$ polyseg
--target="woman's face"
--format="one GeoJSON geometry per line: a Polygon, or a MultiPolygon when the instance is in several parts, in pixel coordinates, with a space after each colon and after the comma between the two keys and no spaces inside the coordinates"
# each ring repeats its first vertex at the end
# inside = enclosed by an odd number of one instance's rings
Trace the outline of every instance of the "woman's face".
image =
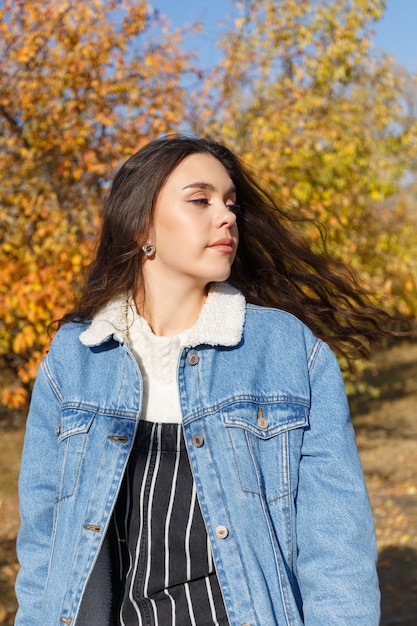
{"type": "Polygon", "coordinates": [[[227,171],[220,161],[208,154],[194,154],[185,158],[169,176],[157,199],[153,227],[147,239],[155,245],[156,253],[154,257],[145,263],[146,270],[151,271],[152,280],[165,280],[180,281],[185,287],[188,283],[190,288],[204,288],[208,283],[226,280],[229,276],[238,245],[238,231],[233,206],[237,200],[233,183],[227,171]]]}

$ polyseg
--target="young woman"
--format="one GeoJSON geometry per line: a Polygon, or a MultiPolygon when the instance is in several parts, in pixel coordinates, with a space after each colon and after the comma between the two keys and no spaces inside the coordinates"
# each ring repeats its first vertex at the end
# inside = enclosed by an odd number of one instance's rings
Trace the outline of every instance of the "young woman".
{"type": "Polygon", "coordinates": [[[278,209],[233,153],[215,142],[179,136],[153,141],[128,160],[116,176],[106,206],[99,247],[78,306],[65,320],[39,370],[29,415],[20,476],[21,522],[17,548],[21,566],[16,587],[19,602],[16,626],[100,625],[153,626],[272,626],[297,625],[378,626],[379,605],[374,528],[338,364],[328,344],[342,352],[364,353],[383,333],[384,314],[371,306],[347,269],[311,251],[295,231],[288,216],[278,209]]]}

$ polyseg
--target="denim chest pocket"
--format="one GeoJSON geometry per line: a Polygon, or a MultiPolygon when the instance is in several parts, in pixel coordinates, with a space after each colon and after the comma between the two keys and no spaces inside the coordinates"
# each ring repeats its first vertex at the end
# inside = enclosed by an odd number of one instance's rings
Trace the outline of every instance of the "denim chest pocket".
{"type": "Polygon", "coordinates": [[[58,440],[60,447],[61,471],[57,499],[58,501],[69,496],[73,495],[75,488],[77,484],[88,435],[95,416],[95,412],[70,408],[62,410],[58,433],[58,440]]]}
{"type": "Polygon", "coordinates": [[[291,402],[277,402],[265,404],[240,403],[227,408],[223,413],[223,421],[228,430],[231,446],[243,491],[259,495],[269,502],[287,496],[296,490],[298,482],[298,472],[304,431],[308,424],[308,406],[291,402]]]}

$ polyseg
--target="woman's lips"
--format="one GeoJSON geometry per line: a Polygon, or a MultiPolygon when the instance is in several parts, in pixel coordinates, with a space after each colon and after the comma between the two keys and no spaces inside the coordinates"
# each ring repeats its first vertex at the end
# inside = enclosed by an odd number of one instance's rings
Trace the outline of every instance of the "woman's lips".
{"type": "Polygon", "coordinates": [[[224,238],[215,242],[209,246],[209,248],[214,249],[220,252],[225,253],[232,253],[233,251],[233,240],[229,238],[224,238]]]}

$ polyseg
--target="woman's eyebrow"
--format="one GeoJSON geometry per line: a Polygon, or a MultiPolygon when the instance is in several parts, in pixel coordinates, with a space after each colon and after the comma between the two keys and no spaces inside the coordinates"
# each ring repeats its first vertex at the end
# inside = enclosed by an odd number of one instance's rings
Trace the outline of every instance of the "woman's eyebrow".
{"type": "MultiPolygon", "coordinates": [[[[215,187],[210,183],[204,182],[196,182],[188,184],[184,188],[183,186],[183,190],[190,188],[194,188],[205,189],[212,191],[216,191],[215,187]]],[[[236,191],[235,187],[233,184],[227,191],[227,193],[235,193],[236,191]]]]}

